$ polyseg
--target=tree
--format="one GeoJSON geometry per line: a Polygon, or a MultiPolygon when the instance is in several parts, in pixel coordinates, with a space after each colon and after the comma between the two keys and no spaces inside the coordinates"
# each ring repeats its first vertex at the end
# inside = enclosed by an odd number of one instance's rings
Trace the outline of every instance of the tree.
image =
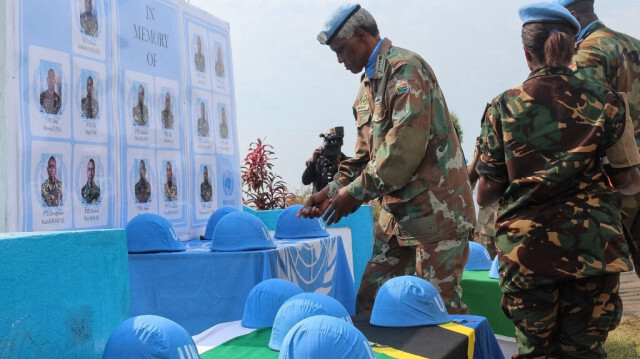
{"type": "Polygon", "coordinates": [[[280,208],[284,208],[292,201],[294,196],[289,192],[287,187],[281,176],[277,175],[273,172],[273,165],[272,161],[275,159],[272,145],[264,143],[262,139],[258,139],[249,145],[249,152],[244,159],[241,169],[242,173],[243,191],[243,203],[248,206],[260,210],[267,210],[280,208]]]}

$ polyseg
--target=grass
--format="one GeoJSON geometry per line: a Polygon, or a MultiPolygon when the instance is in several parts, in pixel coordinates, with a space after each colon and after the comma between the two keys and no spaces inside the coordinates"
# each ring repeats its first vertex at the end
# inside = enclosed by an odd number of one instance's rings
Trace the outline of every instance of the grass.
{"type": "Polygon", "coordinates": [[[640,358],[640,316],[628,316],[623,318],[618,328],[614,331],[610,332],[607,340],[604,346],[608,354],[608,359],[621,359],[640,358]]]}

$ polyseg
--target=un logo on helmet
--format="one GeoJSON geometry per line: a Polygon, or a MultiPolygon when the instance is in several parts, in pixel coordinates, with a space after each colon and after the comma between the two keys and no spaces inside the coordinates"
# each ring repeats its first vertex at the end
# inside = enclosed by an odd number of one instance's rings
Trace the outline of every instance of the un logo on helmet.
{"type": "Polygon", "coordinates": [[[224,171],[223,178],[223,188],[225,195],[230,196],[233,192],[234,183],[233,176],[230,170],[228,170],[228,169],[224,171]]]}

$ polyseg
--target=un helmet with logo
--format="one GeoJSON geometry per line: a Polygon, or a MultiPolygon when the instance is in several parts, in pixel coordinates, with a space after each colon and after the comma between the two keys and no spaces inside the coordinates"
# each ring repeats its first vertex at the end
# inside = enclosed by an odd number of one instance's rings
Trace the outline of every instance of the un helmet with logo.
{"type": "Polygon", "coordinates": [[[407,327],[437,325],[452,321],[451,320],[444,303],[436,288],[426,280],[413,276],[401,276],[390,279],[381,286],[376,296],[369,324],[385,327],[407,327]]]}
{"type": "Polygon", "coordinates": [[[252,328],[263,328],[272,327],[277,313],[283,303],[293,296],[303,293],[302,289],[294,283],[283,279],[275,278],[268,279],[259,283],[252,289],[247,298],[241,323],[243,327],[252,328]]]}
{"type": "Polygon", "coordinates": [[[301,205],[293,205],[282,211],[278,218],[274,238],[285,239],[316,238],[329,236],[324,224],[320,218],[313,218],[315,219],[301,217],[297,219],[297,214],[303,206],[301,205]]]}
{"type": "Polygon", "coordinates": [[[127,243],[129,253],[173,252],[181,251],[185,251],[185,246],[180,240],[175,230],[169,221],[159,215],[153,214],[141,214],[130,220],[126,227],[127,243]]]}
{"type": "Polygon", "coordinates": [[[469,247],[470,249],[468,261],[463,270],[469,270],[473,271],[482,270],[490,270],[492,262],[489,254],[487,250],[481,244],[474,242],[469,242],[469,247]]]}

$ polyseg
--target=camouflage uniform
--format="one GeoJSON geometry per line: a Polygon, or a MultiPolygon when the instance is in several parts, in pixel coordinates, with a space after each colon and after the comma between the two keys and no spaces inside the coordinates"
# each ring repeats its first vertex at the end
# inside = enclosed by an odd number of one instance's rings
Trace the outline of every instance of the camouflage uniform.
{"type": "Polygon", "coordinates": [[[219,126],[219,129],[221,138],[226,139],[228,138],[228,130],[229,132],[228,126],[226,122],[221,122],[219,126]]]}
{"type": "Polygon", "coordinates": [[[164,184],[164,195],[167,201],[175,201],[177,196],[177,188],[176,184],[172,182],[171,184],[167,183],[164,184]]]}
{"type": "Polygon", "coordinates": [[[83,115],[87,118],[92,119],[96,118],[98,116],[99,110],[99,105],[98,101],[96,101],[94,97],[86,97],[81,99],[81,107],[83,115]]]}
{"type": "Polygon", "coordinates": [[[205,58],[203,54],[201,53],[196,53],[194,56],[194,60],[196,68],[198,72],[205,72],[205,58]]]}
{"type": "MultiPolygon", "coordinates": [[[[640,41],[628,35],[611,30],[599,21],[589,28],[580,42],[576,45],[577,51],[573,59],[577,63],[576,76],[581,78],[592,79],[601,82],[619,92],[625,92],[629,105],[629,111],[633,122],[636,144],[640,150],[640,41]]],[[[629,229],[636,243],[640,246],[640,193],[633,196],[622,196],[622,202],[623,222],[629,229]]]]}
{"type": "Polygon", "coordinates": [[[42,183],[41,188],[41,195],[44,202],[46,206],[51,207],[59,206],[62,202],[63,194],[63,183],[59,180],[56,179],[53,184],[47,179],[42,183]]]}
{"type": "Polygon", "coordinates": [[[148,109],[146,105],[142,104],[142,107],[138,102],[134,107],[132,112],[134,121],[137,126],[146,126],[148,123],[148,109]]]}
{"type": "Polygon", "coordinates": [[[142,178],[135,184],[135,196],[139,203],[145,203],[149,200],[151,192],[150,184],[146,179],[142,178]]]}
{"type": "Polygon", "coordinates": [[[599,83],[579,79],[566,67],[552,68],[544,66],[532,72],[524,85],[505,92],[494,99],[485,114],[480,143],[481,156],[476,168],[480,176],[496,182],[509,184],[501,198],[497,221],[496,243],[500,260],[500,284],[503,294],[502,306],[505,314],[514,321],[520,354],[522,358],[571,357],[587,358],[607,356],[602,347],[608,332],[618,325],[622,308],[618,293],[619,273],[632,269],[626,242],[623,236],[619,206],[614,192],[604,171],[601,158],[606,154],[613,168],[626,168],[640,163],[640,157],[635,149],[630,120],[626,118],[624,101],[619,95],[599,83]],[[635,152],[636,162],[620,158],[632,158],[635,152]]]}
{"type": "MultiPolygon", "coordinates": [[[[495,230],[496,213],[498,209],[498,204],[496,203],[488,207],[478,206],[477,222],[474,231],[474,241],[484,246],[487,250],[492,260],[497,254],[495,243],[495,238],[496,228],[495,230]]],[[[476,151],[479,144],[480,138],[476,139],[476,151]]],[[[472,189],[476,187],[476,182],[471,183],[472,189]]],[[[477,154],[474,150],[474,159],[477,154]]]]}
{"type": "Polygon", "coordinates": [[[359,312],[370,311],[376,291],[385,280],[397,275],[414,272],[438,288],[450,313],[467,313],[467,307],[461,301],[461,289],[459,285],[468,254],[468,241],[475,222],[475,212],[463,154],[438,83],[429,65],[415,53],[393,46],[388,39],[383,39],[372,78],[363,75],[359,92],[353,107],[358,133],[355,156],[342,162],[334,179],[325,189],[330,197],[334,197],[338,189],[345,186],[353,197],[361,201],[380,198],[384,210],[380,215],[373,256],[366,269],[358,296],[359,312]],[[401,259],[392,256],[394,251],[405,251],[401,259]]]}
{"type": "Polygon", "coordinates": [[[198,119],[198,132],[199,136],[204,137],[210,136],[209,135],[209,124],[207,119],[202,117],[198,119]]]}
{"type": "Polygon", "coordinates": [[[83,12],[80,16],[80,21],[82,29],[82,32],[90,36],[95,36],[98,30],[98,23],[97,19],[93,13],[83,12]]]}
{"type": "Polygon", "coordinates": [[[161,117],[162,127],[165,129],[173,129],[174,125],[174,118],[173,114],[165,109],[161,113],[161,117]]]}
{"type": "Polygon", "coordinates": [[[203,181],[200,186],[200,195],[202,199],[202,201],[207,202],[211,201],[212,195],[212,188],[211,184],[207,181],[203,181]]]}
{"type": "Polygon", "coordinates": [[[83,200],[86,204],[94,204],[98,202],[100,198],[100,189],[98,185],[94,183],[93,186],[88,185],[90,184],[86,184],[81,188],[81,193],[83,200]]]}
{"type": "Polygon", "coordinates": [[[58,114],[60,110],[61,106],[61,97],[55,91],[51,92],[47,90],[40,93],[40,104],[43,110],[48,114],[58,114]]]}

